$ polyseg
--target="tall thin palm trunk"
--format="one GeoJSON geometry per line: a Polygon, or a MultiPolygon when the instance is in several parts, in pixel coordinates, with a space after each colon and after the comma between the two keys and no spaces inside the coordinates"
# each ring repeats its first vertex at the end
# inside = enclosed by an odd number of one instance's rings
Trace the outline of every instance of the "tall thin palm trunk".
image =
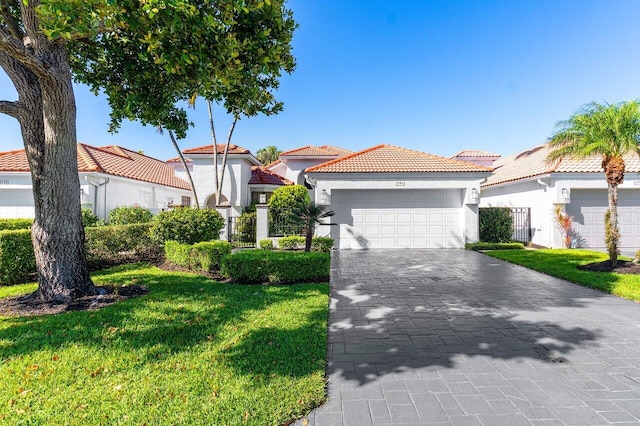
{"type": "Polygon", "coordinates": [[[216,196],[219,204],[219,195],[222,190],[224,179],[224,174],[227,162],[228,152],[230,145],[231,140],[236,124],[238,120],[238,116],[234,114],[234,119],[230,128],[225,145],[225,149],[224,151],[221,169],[221,174],[218,187],[217,188],[216,196]]]}
{"type": "Polygon", "coordinates": [[[608,199],[609,211],[608,224],[605,220],[605,228],[606,242],[609,256],[612,267],[617,265],[619,241],[620,233],[619,234],[617,205],[618,201],[617,187],[618,186],[608,182],[608,199]]]}
{"type": "Polygon", "coordinates": [[[213,148],[214,170],[214,188],[215,192],[214,197],[216,206],[220,204],[220,196],[219,179],[218,164],[217,145],[217,141],[214,124],[212,108],[211,101],[207,100],[210,130],[212,141],[213,148]]]}
{"type": "Polygon", "coordinates": [[[196,190],[193,179],[185,159],[179,147],[174,134],[172,130],[168,131],[172,143],[174,147],[178,154],[182,164],[187,174],[195,204],[195,208],[199,209],[199,202],[196,190]]]}

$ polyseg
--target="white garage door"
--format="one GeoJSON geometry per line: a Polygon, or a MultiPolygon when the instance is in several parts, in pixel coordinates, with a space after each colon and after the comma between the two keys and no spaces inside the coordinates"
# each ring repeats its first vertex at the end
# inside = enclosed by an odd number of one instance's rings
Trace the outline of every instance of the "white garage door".
{"type": "Polygon", "coordinates": [[[463,247],[464,240],[461,234],[461,218],[462,190],[403,190],[332,190],[332,207],[337,214],[332,221],[338,225],[332,228],[332,236],[336,241],[336,247],[343,249],[386,248],[422,248],[463,247]]]}
{"type": "MultiPolygon", "coordinates": [[[[604,215],[608,205],[607,190],[571,190],[571,202],[567,206],[567,213],[574,217],[573,227],[583,239],[587,247],[596,248],[604,248],[604,215]]],[[[640,245],[640,190],[618,189],[618,204],[619,226],[621,236],[620,243],[620,248],[630,248],[637,249],[640,245]]]]}
{"type": "Polygon", "coordinates": [[[34,218],[34,202],[31,188],[25,189],[6,189],[0,188],[0,218],[34,218]]]}

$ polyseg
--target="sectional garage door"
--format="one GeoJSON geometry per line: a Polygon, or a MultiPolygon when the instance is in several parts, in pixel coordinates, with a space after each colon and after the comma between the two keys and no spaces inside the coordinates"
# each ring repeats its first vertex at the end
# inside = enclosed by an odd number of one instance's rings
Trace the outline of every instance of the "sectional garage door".
{"type": "MultiPolygon", "coordinates": [[[[571,202],[567,206],[567,213],[574,217],[574,228],[582,237],[587,247],[596,248],[605,248],[604,237],[604,214],[608,206],[607,190],[573,190],[571,192],[571,202]]],[[[637,249],[640,245],[640,190],[618,189],[618,203],[619,225],[621,235],[620,248],[637,249]]]]}
{"type": "Polygon", "coordinates": [[[333,227],[332,236],[336,241],[336,247],[343,249],[386,248],[425,248],[462,247],[465,242],[461,234],[462,190],[399,190],[333,190],[331,204],[336,214],[332,221],[338,225],[333,227]]]}
{"type": "Polygon", "coordinates": [[[0,188],[0,218],[32,218],[34,215],[34,204],[33,195],[30,187],[26,189],[10,189],[0,188]]]}

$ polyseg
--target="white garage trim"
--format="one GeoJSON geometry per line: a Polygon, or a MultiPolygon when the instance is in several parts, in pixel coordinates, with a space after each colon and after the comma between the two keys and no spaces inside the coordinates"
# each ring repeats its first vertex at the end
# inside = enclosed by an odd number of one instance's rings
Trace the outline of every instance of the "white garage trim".
{"type": "Polygon", "coordinates": [[[336,213],[333,222],[337,224],[332,230],[332,236],[336,241],[336,247],[343,249],[389,248],[459,248],[464,246],[463,220],[464,216],[462,208],[463,191],[459,189],[421,189],[339,190],[333,189],[332,194],[332,207],[336,213]]]}

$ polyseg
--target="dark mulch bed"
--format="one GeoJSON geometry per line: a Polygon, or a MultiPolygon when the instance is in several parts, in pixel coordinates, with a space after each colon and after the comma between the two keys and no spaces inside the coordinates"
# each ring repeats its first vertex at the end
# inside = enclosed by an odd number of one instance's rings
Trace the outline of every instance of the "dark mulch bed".
{"type": "Polygon", "coordinates": [[[75,311],[96,310],[111,305],[120,301],[144,295],[149,292],[147,287],[140,285],[131,285],[116,288],[109,286],[99,287],[101,294],[87,296],[76,299],[71,302],[43,302],[29,295],[24,295],[9,297],[0,300],[0,315],[5,316],[32,316],[53,314],[57,314],[70,311],[75,311]]]}
{"type": "Polygon", "coordinates": [[[213,280],[224,283],[228,283],[231,281],[223,276],[218,272],[208,272],[197,270],[193,270],[176,265],[166,261],[163,263],[161,263],[154,265],[160,269],[171,272],[183,272],[195,274],[213,279],[213,280]]]}
{"type": "Polygon", "coordinates": [[[623,274],[640,274],[640,265],[629,261],[618,260],[616,268],[615,266],[614,268],[608,259],[607,261],[592,263],[586,265],[582,265],[577,267],[578,269],[583,270],[594,272],[613,272],[623,274]]]}

